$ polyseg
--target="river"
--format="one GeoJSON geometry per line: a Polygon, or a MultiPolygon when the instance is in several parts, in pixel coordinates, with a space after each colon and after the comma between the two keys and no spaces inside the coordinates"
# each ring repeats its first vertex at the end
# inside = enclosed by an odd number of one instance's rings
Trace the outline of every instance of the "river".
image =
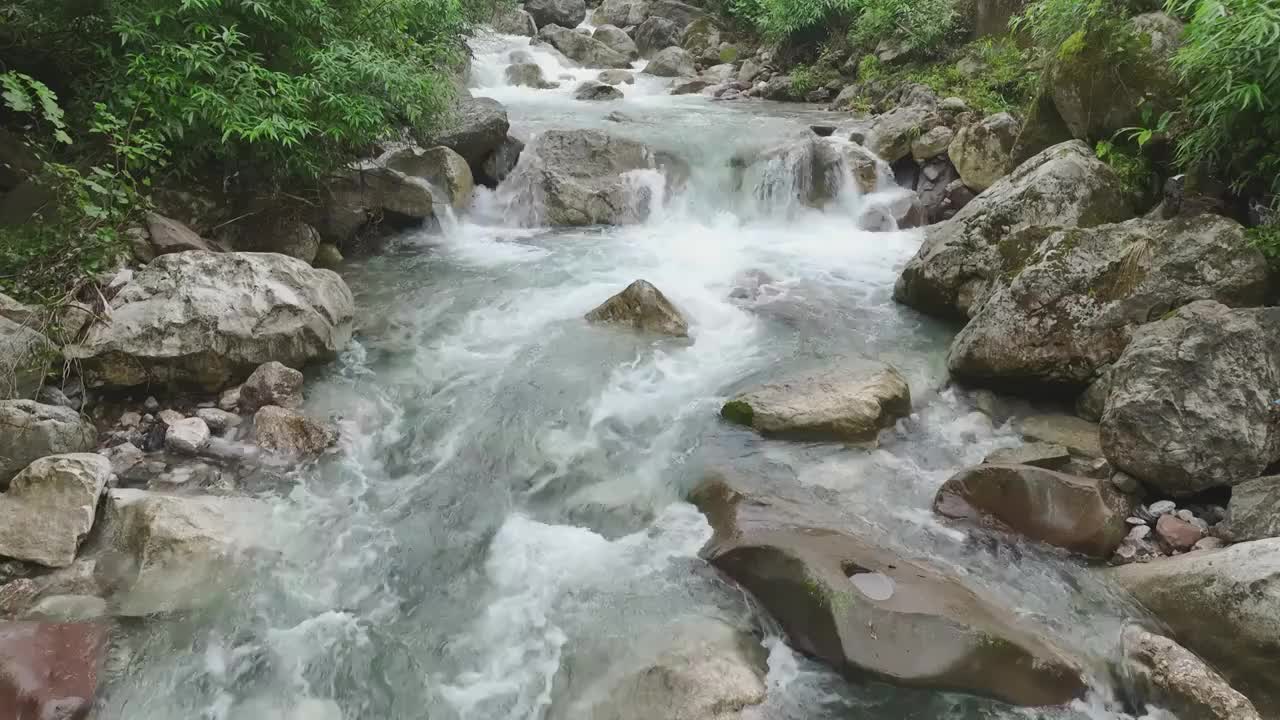
{"type": "MultiPolygon", "coordinates": [[[[1107,720],[1129,717],[1106,708],[1116,691],[1103,670],[1118,654],[1118,631],[1135,610],[1067,555],[1029,545],[984,543],[937,522],[929,509],[935,489],[953,472],[1021,439],[977,410],[970,395],[947,387],[944,359],[952,328],[922,317],[890,299],[897,272],[921,243],[921,231],[863,233],[854,222],[866,199],[852,196],[822,212],[733,187],[728,160],[737,151],[807,132],[806,126],[838,117],[815,107],[667,95],[668,80],[641,75],[616,103],[575,102],[571,90],[598,71],[565,68],[553,54],[511,35],[476,37],[472,93],[500,100],[510,111],[513,134],[526,139],[548,128],[603,128],[683,158],[691,168],[688,185],[639,225],[570,229],[516,228],[511,198],[482,189],[471,214],[395,238],[382,255],[350,261],[342,272],[358,298],[358,339],[337,363],[308,377],[308,411],[341,416],[343,453],[305,471],[278,501],[271,531],[279,546],[252,578],[204,611],[138,628],[127,674],[109,689],[106,716],[123,720],[524,720],[589,717],[581,704],[611,672],[680,628],[718,621],[751,634],[768,658],[768,699],[743,716],[764,720],[1037,718],[1107,720]],[[831,488],[903,551],[954,566],[1092,665],[1097,693],[1069,708],[1032,712],[962,695],[852,683],[786,649],[769,619],[696,556],[711,529],[683,496],[709,469],[750,471],[831,488]],[[915,411],[871,449],[768,441],[720,422],[717,409],[731,393],[753,380],[851,354],[893,362],[911,381],[915,411]],[[659,287],[689,318],[691,340],[683,343],[588,325],[581,315],[639,277],[659,287]],[[506,86],[501,71],[511,49],[530,49],[557,91],[506,86]]],[[[606,702],[635,703],[644,699],[614,696],[606,702]]]]}

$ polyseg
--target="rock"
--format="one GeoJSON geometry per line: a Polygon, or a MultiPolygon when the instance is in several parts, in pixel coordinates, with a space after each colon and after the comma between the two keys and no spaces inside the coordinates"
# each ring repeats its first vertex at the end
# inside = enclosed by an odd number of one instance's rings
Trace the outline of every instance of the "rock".
{"type": "Polygon", "coordinates": [[[1127,625],[1123,631],[1124,675],[1130,683],[1138,684],[1151,703],[1174,711],[1183,717],[1203,718],[1207,720],[1261,720],[1261,716],[1247,698],[1229,686],[1226,680],[1195,655],[1168,638],[1154,634],[1136,625],[1127,625]]]}
{"type": "Polygon", "coordinates": [[[1195,543],[1192,550],[1214,550],[1223,548],[1227,546],[1227,541],[1217,537],[1205,537],[1195,543]]]}
{"type": "Polygon", "coordinates": [[[951,129],[943,124],[933,128],[911,141],[910,149],[911,157],[920,163],[933,158],[947,151],[955,135],[951,129]]]}
{"type": "Polygon", "coordinates": [[[940,124],[940,120],[932,107],[925,105],[902,105],[875,117],[864,142],[865,146],[886,162],[892,163],[910,155],[915,140],[928,134],[932,129],[940,124]]]}
{"type": "Polygon", "coordinates": [[[141,490],[117,489],[110,492],[113,535],[110,548],[96,572],[103,585],[112,591],[107,600],[114,615],[141,616],[199,608],[210,604],[233,586],[232,579],[240,572],[250,550],[262,546],[271,524],[271,508],[261,501],[229,497],[163,495],[141,490]]]}
{"type": "Polygon", "coordinates": [[[592,703],[589,708],[572,706],[564,719],[587,716],[595,720],[651,720],[656,717],[677,720],[735,720],[743,709],[765,702],[764,654],[754,638],[717,621],[678,624],[669,636],[650,642],[642,641],[635,655],[622,661],[623,670],[612,672],[585,694],[584,700],[592,703]]]}
{"type": "Polygon", "coordinates": [[[759,96],[767,100],[782,101],[800,101],[804,99],[795,89],[792,77],[788,75],[776,75],[768,79],[759,90],[759,96]]]}
{"type": "Polygon", "coordinates": [[[40,332],[0,316],[0,399],[28,398],[40,388],[52,360],[57,354],[57,347],[40,332]]]}
{"type": "Polygon", "coordinates": [[[1156,524],[1156,533],[1164,543],[1174,550],[1183,551],[1188,550],[1204,536],[1203,532],[1188,522],[1172,514],[1166,514],[1159,517],[1156,524]]]}
{"type": "Polygon", "coordinates": [[[1114,472],[1109,480],[1121,491],[1130,494],[1138,494],[1142,489],[1140,482],[1135,478],[1123,472],[1114,472]]]}
{"type": "Polygon", "coordinates": [[[707,16],[706,11],[692,5],[676,0],[648,0],[648,13],[649,17],[663,18],[671,21],[681,30],[698,20],[707,16]]]}
{"type": "Polygon", "coordinates": [[[314,267],[323,269],[334,270],[340,267],[344,260],[341,252],[336,245],[327,243],[321,243],[318,248],[313,263],[314,267]]]}
{"type": "Polygon", "coordinates": [[[1175,109],[1178,97],[1176,72],[1170,60],[1182,33],[1181,23],[1162,13],[1149,13],[1131,19],[1131,28],[1114,30],[1111,37],[1091,36],[1074,52],[1059,51],[1049,69],[1047,83],[1055,108],[1075,138],[1110,138],[1116,131],[1141,123],[1144,112],[1155,118],[1165,111],[1175,109]],[[1140,39],[1127,42],[1113,35],[1130,31],[1136,32],[1140,39]],[[1125,67],[1124,79],[1117,77],[1116,67],[1125,67]]]}
{"type": "Polygon", "coordinates": [[[235,410],[239,407],[241,387],[237,385],[222,392],[219,396],[217,406],[221,409],[230,412],[235,410]]]}
{"type": "Polygon", "coordinates": [[[490,22],[491,27],[497,32],[506,34],[533,37],[537,31],[537,26],[531,14],[523,9],[498,2],[494,7],[493,17],[490,22]]]}
{"type": "Polygon", "coordinates": [[[0,707],[5,709],[5,720],[70,720],[93,717],[101,662],[108,643],[108,625],[96,623],[56,623],[24,621],[0,623],[0,707]]]}
{"type": "Polygon", "coordinates": [[[43,457],[32,462],[8,483],[8,488],[0,498],[0,556],[36,563],[49,567],[65,567],[73,563],[79,546],[93,525],[98,501],[111,475],[111,463],[103,456],[92,453],[69,453],[43,457]]]}
{"type": "Polygon", "coordinates": [[[593,19],[597,25],[610,24],[619,27],[631,27],[640,26],[648,16],[650,6],[646,0],[605,0],[595,11],[593,19]]]}
{"type": "Polygon", "coordinates": [[[1143,524],[1132,527],[1126,537],[1129,540],[1144,540],[1148,538],[1152,531],[1151,526],[1143,524]]]}
{"type": "Polygon", "coordinates": [[[938,491],[933,504],[935,512],[946,517],[967,520],[1096,557],[1109,557],[1130,532],[1125,520],[1134,509],[1133,500],[1117,491],[1108,481],[1073,476],[1026,465],[983,464],[960,472],[945,482],[938,491]]]}
{"type": "Polygon", "coordinates": [[[1273,717],[1280,709],[1280,691],[1273,680],[1280,669],[1280,656],[1274,649],[1280,646],[1280,593],[1274,592],[1280,581],[1280,538],[1235,544],[1220,550],[1196,552],[1108,570],[1104,573],[1119,587],[1126,590],[1168,627],[1172,639],[1206,660],[1252,700],[1264,717],[1273,717]]]}
{"type": "Polygon", "coordinates": [[[742,83],[751,84],[762,71],[761,67],[751,59],[748,59],[743,62],[738,71],[737,80],[742,83]]]}
{"type": "Polygon", "coordinates": [[[1073,454],[1097,459],[1103,455],[1099,439],[1099,425],[1071,415],[1047,413],[1023,418],[1018,424],[1019,431],[1026,437],[1040,441],[1064,446],[1073,454]]]}
{"type": "Polygon", "coordinates": [[[631,59],[615,51],[602,42],[589,35],[579,34],[558,25],[547,25],[541,27],[537,36],[538,40],[548,43],[565,55],[587,67],[629,68],[631,59]]]}
{"type": "Polygon", "coordinates": [[[886,163],[869,150],[861,145],[852,142],[842,148],[842,154],[859,189],[864,194],[876,191],[884,184],[891,181],[892,172],[886,163]]]}
{"type": "Polygon", "coordinates": [[[50,455],[90,452],[95,448],[97,432],[93,424],[74,411],[64,407],[45,405],[28,400],[5,400],[0,402],[0,460],[0,488],[6,486],[12,477],[35,460],[50,455]]]}
{"type": "Polygon", "coordinates": [[[692,76],[696,72],[692,56],[684,49],[677,47],[669,47],[654,55],[642,71],[643,73],[663,77],[673,77],[692,76]]]}
{"type": "Polygon", "coordinates": [[[586,314],[585,319],[591,322],[629,325],[637,330],[680,337],[688,337],[688,324],[680,312],[656,287],[643,280],[636,280],[626,288],[586,314]]]}
{"type": "Polygon", "coordinates": [[[380,162],[388,167],[410,176],[424,179],[432,188],[440,193],[439,197],[433,195],[433,206],[438,202],[460,211],[470,207],[474,185],[472,173],[466,159],[448,147],[437,146],[425,150],[415,147],[407,147],[394,150],[380,158],[380,162]]]}
{"type": "Polygon", "coordinates": [[[736,396],[723,406],[721,414],[726,420],[750,427],[763,435],[822,441],[873,442],[882,428],[890,427],[899,419],[911,413],[910,387],[899,371],[887,364],[862,360],[831,369],[800,374],[754,388],[736,396]]]}
{"type": "Polygon", "coordinates": [[[322,237],[335,243],[348,242],[365,223],[369,214],[385,214],[399,225],[411,225],[433,216],[434,206],[430,186],[423,181],[374,163],[363,163],[357,167],[341,170],[328,179],[324,188],[326,203],[322,237]]]}
{"type": "Polygon", "coordinates": [[[696,488],[690,500],[705,514],[715,533],[700,554],[751,594],[782,627],[791,646],[860,682],[869,676],[899,685],[969,692],[1020,705],[1057,705],[1085,692],[1078,668],[1046,640],[1019,625],[1018,614],[966,584],[950,567],[903,555],[878,541],[879,532],[863,520],[844,513],[836,495],[820,488],[789,486],[767,493],[714,477],[696,488]]]}
{"type": "Polygon", "coordinates": [[[258,410],[254,417],[254,440],[262,449],[288,455],[317,455],[337,441],[337,431],[327,424],[316,421],[294,411],[281,407],[268,405],[258,410]]]}
{"type": "Polygon", "coordinates": [[[1280,476],[1272,475],[1247,481],[1234,486],[1227,508],[1227,516],[1218,532],[1223,538],[1235,542],[1280,537],[1280,496],[1280,476]]]}
{"type": "Polygon", "coordinates": [[[540,89],[547,89],[559,87],[559,84],[546,81],[541,67],[537,63],[530,62],[509,65],[505,68],[504,73],[507,83],[516,86],[525,86],[540,89]]]}
{"type": "Polygon", "coordinates": [[[660,168],[658,157],[645,145],[595,130],[548,130],[539,135],[525,152],[531,161],[521,163],[504,187],[525,188],[535,201],[529,208],[530,215],[522,220],[525,224],[575,226],[603,223],[614,224],[637,222],[648,216],[651,202],[656,200],[649,186],[635,180],[643,176],[638,171],[653,170],[655,178],[660,168]]]}
{"type": "Polygon", "coordinates": [[[1010,166],[1014,144],[1018,137],[1020,128],[1016,120],[1010,114],[1001,112],[987,117],[980,122],[962,127],[955,135],[946,151],[965,185],[977,192],[985,190],[1006,173],[1010,166]]]}
{"type": "Polygon", "coordinates": [[[694,78],[696,79],[678,83],[671,88],[670,95],[697,94],[702,93],[706,88],[710,87],[712,83],[702,79],[694,78]]]}
{"type": "Polygon", "coordinates": [[[177,453],[192,455],[197,453],[208,443],[210,436],[210,429],[204,421],[197,417],[182,419],[170,424],[165,432],[165,445],[167,449],[177,453]]]}
{"type": "Polygon", "coordinates": [[[568,28],[573,28],[581,24],[586,19],[586,5],[584,0],[526,0],[524,7],[539,28],[553,24],[568,28]]]}
{"type": "Polygon", "coordinates": [[[214,251],[215,248],[184,224],[174,219],[151,212],[146,215],[147,229],[154,255],[160,255],[191,250],[214,251]]]}
{"type": "Polygon", "coordinates": [[[668,19],[660,17],[649,17],[641,23],[634,33],[634,40],[640,53],[644,57],[650,57],[663,50],[674,46],[678,47],[682,27],[668,19]]]}
{"type": "Polygon", "coordinates": [[[1085,388],[1077,397],[1075,405],[1076,414],[1092,422],[1100,422],[1105,405],[1106,398],[1110,391],[1110,364],[1099,367],[1094,377],[1085,388]]]}
{"type": "Polygon", "coordinates": [[[355,300],[344,282],[334,272],[314,269],[299,260],[271,253],[220,253],[190,252],[161,256],[137,273],[134,279],[111,300],[111,322],[91,326],[81,342],[64,348],[67,358],[80,361],[85,376],[96,386],[129,387],[151,383],[186,385],[214,392],[248,375],[257,365],[274,360],[300,367],[312,361],[332,358],[350,339],[355,300]]]}
{"type": "Polygon", "coordinates": [[[201,408],[196,411],[196,417],[203,421],[213,433],[220,433],[227,429],[238,426],[242,420],[239,415],[216,408],[201,408]]]}
{"type": "Polygon", "coordinates": [[[516,138],[508,136],[501,145],[490,154],[482,164],[480,173],[476,175],[477,181],[489,187],[495,187],[509,176],[516,166],[525,147],[524,143],[516,138]]]}
{"type": "Polygon", "coordinates": [[[629,59],[635,59],[639,57],[639,51],[637,45],[627,33],[619,27],[610,24],[598,25],[591,36],[615,52],[629,59]]]}
{"type": "Polygon", "coordinates": [[[509,125],[506,109],[497,101],[489,98],[461,98],[458,103],[447,131],[436,136],[431,144],[448,147],[463,157],[473,169],[480,165],[488,155],[501,145],[507,136],[509,125]]]}
{"type": "Polygon", "coordinates": [[[157,414],[157,418],[163,425],[168,426],[172,425],[185,419],[187,417],[176,410],[166,409],[161,411],[157,414]]]}
{"type": "Polygon", "coordinates": [[[613,69],[601,71],[597,77],[599,82],[609,85],[634,84],[635,80],[634,74],[626,70],[613,69]]]}
{"type": "Polygon", "coordinates": [[[609,85],[590,80],[580,84],[574,91],[574,98],[583,101],[606,101],[619,100],[623,98],[623,93],[617,89],[609,85]]]}
{"type": "Polygon", "coordinates": [[[273,361],[263,364],[255,369],[240,387],[238,406],[242,412],[252,413],[267,405],[275,405],[288,408],[296,408],[302,404],[304,377],[302,373],[281,363],[273,361]]]}
{"type": "Polygon", "coordinates": [[[1015,268],[1025,249],[1014,241],[1027,238],[1024,228],[1073,227],[1085,228],[1125,219],[1132,215],[1121,184],[1113,172],[1082,142],[1074,141],[1051,148],[1030,159],[991,186],[950,219],[927,228],[924,242],[916,256],[908,263],[894,289],[894,299],[933,316],[966,320],[980,308],[992,290],[992,283],[1010,262],[1015,268]]]}
{"type": "Polygon", "coordinates": [[[1057,444],[1041,442],[1034,442],[1012,448],[1002,448],[989,453],[983,462],[989,464],[1016,465],[1027,465],[1057,471],[1062,470],[1070,464],[1071,456],[1065,447],[1057,444]]]}
{"type": "Polygon", "coordinates": [[[1243,228],[1235,221],[1219,216],[1207,215],[1166,221],[1135,219],[1122,223],[1050,232],[1032,228],[1007,236],[1000,244],[1005,271],[990,284],[994,289],[953,342],[947,365],[953,377],[970,384],[1019,387],[1056,387],[1079,391],[1105,367],[1118,360],[1136,329],[1191,301],[1211,299],[1232,306],[1261,305],[1268,289],[1267,259],[1245,241],[1243,228]]]}
{"type": "Polygon", "coordinates": [[[1138,328],[1112,371],[1112,384],[1101,424],[1102,446],[1112,465],[1171,495],[1185,495],[1221,485],[1233,485],[1257,478],[1280,457],[1280,419],[1274,389],[1280,386],[1280,308],[1233,309],[1210,300],[1184,305],[1171,316],[1138,328]]]}

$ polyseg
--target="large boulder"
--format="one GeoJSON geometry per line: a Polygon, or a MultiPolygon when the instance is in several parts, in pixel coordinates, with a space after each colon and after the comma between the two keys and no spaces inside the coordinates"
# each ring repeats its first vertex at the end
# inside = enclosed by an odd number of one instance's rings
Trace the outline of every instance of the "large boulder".
{"type": "Polygon", "coordinates": [[[256,252],[275,252],[299,259],[309,264],[313,262],[322,241],[319,232],[295,213],[278,209],[271,209],[256,213],[234,224],[229,233],[233,247],[237,250],[256,252]]]}
{"type": "Polygon", "coordinates": [[[934,501],[934,510],[945,517],[967,520],[1002,531],[1011,532],[1077,552],[1104,558],[1110,556],[1124,539],[1129,530],[1126,520],[1135,508],[1134,500],[1116,490],[1110,481],[1073,476],[1027,465],[984,464],[964,470],[948,479],[939,489],[934,501]]]}
{"type": "Polygon", "coordinates": [[[505,140],[510,125],[505,107],[492,98],[462,98],[455,109],[453,116],[445,131],[437,135],[431,144],[448,147],[463,157],[473,168],[477,166],[505,140]]]}
{"type": "Polygon", "coordinates": [[[1073,141],[1049,148],[1030,159],[991,186],[950,219],[926,228],[924,244],[904,269],[894,288],[894,299],[933,316],[954,319],[969,319],[989,296],[994,281],[1009,267],[1019,267],[1036,247],[1027,247],[1026,235],[1015,232],[1026,228],[1087,227],[1124,220],[1133,214],[1120,180],[1083,142],[1073,141]]]}
{"type": "Polygon", "coordinates": [[[94,717],[99,677],[108,643],[109,627],[102,623],[13,622],[0,623],[0,704],[5,720],[70,720],[94,717]]]}
{"type": "Polygon", "coordinates": [[[1028,228],[1005,238],[1004,248],[1023,244],[1029,251],[1006,252],[1004,273],[993,279],[994,290],[956,337],[947,360],[951,375],[969,383],[1007,387],[1052,386],[1081,389],[1105,366],[1118,360],[1135,329],[1191,301],[1211,299],[1233,306],[1261,305],[1267,293],[1268,267],[1264,256],[1246,242],[1242,226],[1221,216],[1205,215],[1164,222],[1136,219],[1117,224],[1058,230],[1028,228]]]}
{"type": "Polygon", "coordinates": [[[1178,97],[1176,72],[1170,61],[1179,44],[1182,31],[1182,23],[1162,13],[1150,13],[1134,17],[1128,26],[1093,34],[1074,34],[1054,56],[1046,85],[1051,91],[1055,107],[1075,138],[1108,139],[1117,131],[1141,122],[1143,111],[1157,118],[1163,111],[1176,109],[1178,97]]]}
{"type": "Polygon", "coordinates": [[[1236,544],[1220,550],[1199,551],[1143,563],[1131,564],[1105,571],[1112,581],[1132,595],[1168,627],[1172,639],[1208,661],[1255,704],[1264,717],[1280,716],[1280,689],[1274,681],[1280,671],[1280,580],[1280,538],[1236,544]]]}
{"type": "Polygon", "coordinates": [[[644,280],[636,280],[626,288],[586,314],[585,319],[595,323],[628,325],[638,330],[681,337],[688,336],[688,323],[679,311],[656,287],[644,280]]]}
{"type": "Polygon", "coordinates": [[[1175,711],[1182,717],[1210,720],[1262,720],[1250,700],[1229,685],[1225,679],[1194,654],[1167,637],[1155,634],[1137,625],[1127,625],[1123,631],[1122,644],[1125,653],[1123,670],[1132,685],[1137,685],[1144,696],[1157,706],[1175,711]]]}
{"type": "Polygon", "coordinates": [[[649,10],[649,3],[645,0],[604,0],[595,11],[593,18],[597,25],[609,24],[619,27],[636,27],[642,24],[648,16],[649,10]]]}
{"type": "Polygon", "coordinates": [[[763,435],[815,440],[859,442],[874,441],[881,429],[892,425],[911,411],[911,399],[908,384],[899,371],[887,364],[868,361],[854,361],[833,368],[799,374],[762,385],[737,395],[723,406],[721,414],[726,420],[752,428],[763,435]]]}
{"type": "Polygon", "coordinates": [[[637,172],[648,171],[658,177],[659,159],[646,145],[593,130],[550,130],[539,135],[524,152],[532,159],[521,163],[504,185],[505,191],[517,194],[527,215],[521,220],[530,225],[548,224],[577,226],[604,223],[612,224],[637,222],[648,216],[651,203],[657,200],[649,186],[638,180],[637,172]]]}
{"type": "Polygon", "coordinates": [[[0,399],[21,398],[30,397],[38,390],[57,352],[56,348],[50,340],[38,331],[0,316],[0,399]]]}
{"type": "Polygon", "coordinates": [[[497,32],[507,34],[531,37],[537,33],[537,25],[531,14],[526,10],[504,3],[495,3],[493,15],[490,22],[491,27],[497,32]]]}
{"type": "Polygon", "coordinates": [[[976,192],[981,192],[993,184],[1009,170],[1012,151],[1020,130],[1018,122],[1008,113],[996,113],[978,122],[962,127],[949,144],[947,152],[965,185],[976,192]]]}
{"type": "Polygon", "coordinates": [[[542,26],[536,39],[549,44],[569,58],[578,62],[587,67],[616,68],[626,68],[630,66],[631,60],[627,56],[617,52],[604,43],[591,36],[573,31],[555,24],[542,26]]]}
{"type": "Polygon", "coordinates": [[[474,179],[466,159],[449,147],[438,146],[427,149],[411,146],[394,149],[379,160],[384,165],[409,176],[424,179],[438,195],[433,194],[433,205],[437,202],[460,211],[470,207],[474,186],[474,179]]]}
{"type": "Polygon", "coordinates": [[[485,160],[482,164],[479,172],[475,174],[476,181],[490,188],[495,187],[508,177],[518,163],[521,154],[525,147],[525,143],[514,137],[508,136],[485,160]]]}
{"type": "Polygon", "coordinates": [[[750,593],[782,627],[791,646],[860,681],[869,676],[899,685],[970,692],[1021,705],[1058,705],[1084,693],[1079,668],[1049,641],[1019,623],[1019,613],[970,586],[954,569],[901,553],[881,543],[877,527],[842,512],[842,500],[824,489],[789,486],[768,493],[714,477],[697,488],[690,499],[705,514],[715,533],[700,554],[750,593]]]}
{"type": "Polygon", "coordinates": [[[424,181],[371,161],[341,170],[327,179],[325,186],[326,200],[325,215],[322,230],[325,237],[335,243],[348,241],[364,222],[369,214],[386,215],[405,224],[417,223],[434,215],[434,203],[430,186],[424,181]]]}
{"type": "Polygon", "coordinates": [[[1254,479],[1280,458],[1280,420],[1275,389],[1280,386],[1280,308],[1234,309],[1210,300],[1185,305],[1168,318],[1140,327],[1111,371],[1111,386],[1100,425],[1103,450],[1112,465],[1169,494],[1180,495],[1254,479]]]}
{"type": "Polygon", "coordinates": [[[586,4],[584,0],[526,0],[524,7],[536,23],[539,28],[553,24],[568,28],[573,28],[581,24],[586,17],[586,4]]]}
{"type": "Polygon", "coordinates": [[[178,384],[214,392],[246,377],[259,365],[274,359],[294,367],[334,357],[350,340],[355,302],[346,284],[333,271],[314,269],[296,259],[272,253],[211,253],[194,251],[161,256],[142,269],[112,299],[109,319],[91,326],[81,342],[64,348],[67,358],[79,361],[86,377],[94,386],[129,387],[147,384],[178,384]]]}
{"type": "Polygon", "coordinates": [[[591,36],[617,53],[631,59],[639,58],[639,51],[637,45],[627,33],[619,27],[609,24],[605,24],[597,27],[591,36]]]}
{"type": "Polygon", "coordinates": [[[24,399],[0,401],[0,464],[0,488],[6,486],[12,477],[35,460],[50,455],[89,452],[96,446],[96,429],[90,421],[69,408],[42,404],[24,399]]]}
{"type": "Polygon", "coordinates": [[[861,145],[834,138],[822,138],[810,135],[765,149],[739,152],[730,161],[734,188],[741,192],[750,193],[758,204],[767,211],[787,209],[796,204],[821,209],[837,199],[846,188],[846,181],[851,180],[861,194],[872,192],[891,182],[892,170],[861,145]]]}
{"type": "Polygon", "coordinates": [[[648,0],[648,17],[664,18],[672,22],[682,30],[692,23],[707,16],[707,12],[701,8],[676,0],[648,0]]]}
{"type": "Polygon", "coordinates": [[[110,491],[111,546],[96,571],[102,585],[110,590],[109,603],[114,615],[135,616],[186,610],[207,606],[234,585],[230,581],[244,569],[250,550],[264,546],[271,523],[271,507],[260,501],[243,498],[202,496],[173,496],[128,489],[117,489],[110,491]]]}
{"type": "Polygon", "coordinates": [[[1280,492],[1280,476],[1270,475],[1243,482],[1233,487],[1224,522],[1217,530],[1217,534],[1225,539],[1237,542],[1280,537],[1280,492]]]}
{"type": "Polygon", "coordinates": [[[678,47],[668,47],[654,55],[642,72],[648,74],[663,77],[686,77],[694,75],[696,71],[693,58],[688,51],[678,47]]]}
{"type": "Polygon", "coordinates": [[[940,125],[941,121],[934,107],[922,104],[902,105],[875,117],[871,126],[866,133],[863,144],[884,161],[892,163],[910,155],[913,141],[940,125]]]}
{"type": "Polygon", "coordinates": [[[644,57],[649,57],[669,47],[678,46],[682,27],[668,19],[660,17],[650,17],[638,26],[634,34],[634,40],[640,53],[644,57]]]}
{"type": "Polygon", "coordinates": [[[71,453],[44,457],[34,461],[8,483],[8,488],[0,497],[0,556],[36,563],[49,567],[64,567],[72,565],[79,547],[93,525],[98,501],[112,474],[111,462],[106,458],[94,453],[71,453]]]}

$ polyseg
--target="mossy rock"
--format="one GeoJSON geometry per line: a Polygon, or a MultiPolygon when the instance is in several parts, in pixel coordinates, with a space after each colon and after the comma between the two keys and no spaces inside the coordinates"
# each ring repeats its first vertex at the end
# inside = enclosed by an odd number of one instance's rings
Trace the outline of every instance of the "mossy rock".
{"type": "Polygon", "coordinates": [[[719,57],[721,63],[731,63],[736,61],[739,55],[738,49],[734,46],[728,46],[720,50],[719,57]]]}
{"type": "Polygon", "coordinates": [[[754,411],[752,407],[748,402],[741,400],[734,400],[727,403],[722,407],[721,416],[727,421],[750,427],[754,418],[754,411]]]}

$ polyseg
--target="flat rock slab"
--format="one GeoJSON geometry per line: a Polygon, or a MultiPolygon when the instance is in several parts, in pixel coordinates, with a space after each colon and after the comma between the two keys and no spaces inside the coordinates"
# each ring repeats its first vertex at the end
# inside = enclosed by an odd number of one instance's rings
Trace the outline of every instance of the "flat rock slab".
{"type": "Polygon", "coordinates": [[[881,429],[892,426],[897,419],[911,413],[911,399],[908,383],[898,370],[884,363],[862,361],[844,364],[840,367],[800,374],[765,384],[736,396],[723,406],[721,413],[726,420],[750,427],[763,435],[807,440],[861,442],[874,441],[881,429]]]}
{"type": "Polygon", "coordinates": [[[993,451],[984,459],[984,463],[1014,465],[1029,465],[1051,470],[1064,470],[1071,462],[1071,456],[1066,447],[1055,443],[1033,442],[1018,447],[1010,448],[1003,448],[993,451]]]}

